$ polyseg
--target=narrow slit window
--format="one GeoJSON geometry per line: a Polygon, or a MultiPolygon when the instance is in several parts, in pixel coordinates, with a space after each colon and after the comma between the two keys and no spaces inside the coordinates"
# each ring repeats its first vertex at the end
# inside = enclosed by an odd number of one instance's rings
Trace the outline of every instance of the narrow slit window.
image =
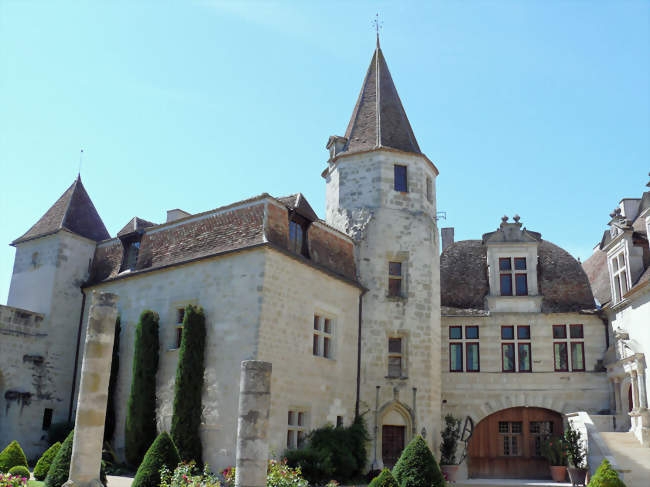
{"type": "Polygon", "coordinates": [[[402,262],[389,262],[389,296],[394,297],[398,297],[402,296],[402,282],[403,278],[402,271],[402,262]]]}
{"type": "Polygon", "coordinates": [[[397,377],[402,377],[403,373],[402,361],[403,357],[402,345],[402,339],[398,337],[388,339],[388,377],[399,378],[397,377]]]}
{"type": "Polygon", "coordinates": [[[403,165],[394,165],[394,187],[395,191],[404,192],[408,192],[407,181],[407,167],[403,165]]]}

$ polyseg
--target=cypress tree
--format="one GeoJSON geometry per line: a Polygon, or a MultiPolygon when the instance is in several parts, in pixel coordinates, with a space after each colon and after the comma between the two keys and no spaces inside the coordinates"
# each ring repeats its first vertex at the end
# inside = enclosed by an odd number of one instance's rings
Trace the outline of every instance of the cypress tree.
{"type": "Polygon", "coordinates": [[[125,454],[127,462],[133,466],[139,465],[147,450],[156,437],[156,424],[155,420],[156,402],[156,377],[159,359],[159,341],[158,328],[159,318],[156,312],[148,310],[142,312],[136,329],[131,389],[128,401],[125,434],[125,454]]]}
{"type": "MultiPolygon", "coordinates": [[[[44,487],[61,487],[69,478],[70,467],[72,454],[74,435],[74,430],[72,430],[56,453],[45,478],[44,487]]],[[[106,487],[107,480],[104,463],[102,461],[100,469],[100,480],[102,485],[106,487]]]]}
{"type": "Polygon", "coordinates": [[[431,451],[422,437],[419,435],[412,439],[402,453],[392,472],[395,479],[400,487],[441,487],[445,485],[444,478],[434,457],[431,451]]]}
{"type": "Polygon", "coordinates": [[[204,353],[206,332],[205,327],[205,318],[203,309],[188,305],[185,311],[181,344],[176,374],[171,435],[173,440],[179,451],[182,461],[196,461],[198,465],[202,465],[202,447],[199,433],[202,411],[202,394],[204,379],[204,353]]]}
{"type": "Polygon", "coordinates": [[[115,400],[116,388],[119,370],[119,350],[121,327],[121,320],[118,315],[116,322],[110,374],[108,392],[107,406],[103,442],[107,444],[111,442],[114,434],[116,421],[115,400]]]}
{"type": "Polygon", "coordinates": [[[163,466],[166,466],[173,472],[180,462],[180,457],[177,449],[172,440],[167,432],[162,432],[155,440],[147,451],[142,462],[139,467],[133,481],[131,487],[157,487],[161,484],[160,471],[163,466]]]}
{"type": "Polygon", "coordinates": [[[57,442],[46,450],[36,464],[33,471],[33,475],[35,479],[39,481],[43,481],[47,475],[53,461],[61,446],[61,442],[57,442]]]}

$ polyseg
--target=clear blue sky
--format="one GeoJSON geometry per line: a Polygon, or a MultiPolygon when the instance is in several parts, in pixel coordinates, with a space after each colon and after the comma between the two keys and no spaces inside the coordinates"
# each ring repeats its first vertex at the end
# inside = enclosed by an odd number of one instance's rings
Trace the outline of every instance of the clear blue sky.
{"type": "Polygon", "coordinates": [[[646,1],[609,1],[261,2],[81,2],[0,0],[0,216],[0,303],[6,301],[15,250],[7,244],[28,230],[73,181],[77,174],[79,149],[85,149],[81,178],[112,236],[134,215],[160,223],[172,207],[196,213],[264,192],[279,196],[303,191],[319,215],[324,216],[324,181],[319,175],[326,163],[327,136],[344,133],[374,47],[371,19],[378,10],[383,20],[382,47],[420,146],[439,169],[437,201],[448,217],[440,226],[455,226],[457,239],[476,238],[496,228],[502,215],[519,213],[525,225],[584,260],[600,237],[612,208],[623,197],[640,197],[650,168],[650,3],[646,1]]]}

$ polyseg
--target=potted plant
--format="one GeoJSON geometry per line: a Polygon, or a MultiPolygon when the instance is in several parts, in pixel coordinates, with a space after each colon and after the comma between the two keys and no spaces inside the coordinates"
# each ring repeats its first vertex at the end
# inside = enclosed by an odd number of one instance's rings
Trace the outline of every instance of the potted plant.
{"type": "Polygon", "coordinates": [[[585,452],[580,432],[572,427],[570,422],[566,431],[565,430],[564,441],[566,446],[566,450],[569,463],[568,471],[570,480],[573,486],[586,486],[586,481],[587,471],[586,465],[585,452]]]}
{"type": "Polygon", "coordinates": [[[445,415],[445,427],[441,434],[442,440],[440,447],[441,456],[440,459],[440,467],[446,479],[452,482],[456,481],[457,472],[459,467],[456,463],[456,451],[458,442],[460,435],[460,420],[451,415],[445,415]]]}
{"type": "Polygon", "coordinates": [[[566,447],[563,437],[559,436],[547,436],[542,445],[542,455],[546,458],[550,465],[550,469],[552,478],[555,482],[564,482],[566,477],[567,469],[566,465],[567,459],[566,447]]]}

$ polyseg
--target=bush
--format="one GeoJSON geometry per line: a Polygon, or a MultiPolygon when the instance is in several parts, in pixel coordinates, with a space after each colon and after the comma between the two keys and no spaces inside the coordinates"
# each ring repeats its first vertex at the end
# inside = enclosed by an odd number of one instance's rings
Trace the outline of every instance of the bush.
{"type": "MultiPolygon", "coordinates": [[[[45,478],[45,487],[61,487],[69,478],[70,467],[73,445],[74,435],[74,431],[72,429],[54,457],[46,477],[45,478]]],[[[107,484],[107,480],[103,461],[100,470],[100,481],[105,487],[107,484]]]]}
{"type": "Polygon", "coordinates": [[[176,468],[180,462],[180,457],[178,451],[171,438],[167,432],[161,432],[147,451],[137,471],[131,487],[158,487],[161,482],[160,470],[165,466],[171,470],[176,468]]]}
{"type": "Polygon", "coordinates": [[[556,437],[550,436],[545,438],[542,447],[542,455],[544,456],[551,466],[566,466],[567,462],[566,453],[566,446],[563,437],[556,437]]]}
{"type": "Polygon", "coordinates": [[[111,442],[114,434],[116,421],[115,402],[116,389],[119,370],[119,351],[121,327],[121,320],[119,315],[116,320],[115,327],[114,340],[110,373],[108,390],[108,394],[103,443],[111,442]]]}
{"type": "Polygon", "coordinates": [[[580,432],[572,427],[570,421],[564,435],[564,442],[568,459],[571,465],[578,468],[582,468],[585,463],[585,452],[582,441],[580,432]]]}
{"type": "Polygon", "coordinates": [[[197,465],[202,465],[202,447],[199,431],[202,413],[202,398],[204,378],[204,353],[206,332],[205,327],[205,317],[202,308],[197,308],[189,304],[185,310],[181,343],[175,381],[175,391],[171,429],[171,436],[179,451],[182,461],[196,461],[197,465]]]}
{"type": "Polygon", "coordinates": [[[588,487],[626,487],[624,482],[619,478],[618,473],[611,466],[608,460],[604,459],[598,468],[588,484],[588,487]]]}
{"type": "Polygon", "coordinates": [[[0,487],[26,487],[27,483],[27,478],[18,476],[15,476],[10,474],[0,473],[0,487]]]}
{"type": "Polygon", "coordinates": [[[368,487],[399,487],[397,482],[389,469],[385,468],[380,474],[371,481],[368,487]]]}
{"type": "Polygon", "coordinates": [[[46,450],[36,464],[33,471],[33,475],[36,480],[42,481],[46,478],[47,474],[56,455],[61,446],[61,442],[57,442],[46,450]]]}
{"type": "Polygon", "coordinates": [[[442,441],[440,445],[440,449],[441,455],[440,464],[445,465],[456,465],[456,453],[458,440],[460,436],[460,420],[451,415],[445,415],[445,427],[441,434],[442,438],[442,441]]]}
{"type": "Polygon", "coordinates": [[[10,469],[8,473],[13,476],[16,476],[28,479],[30,479],[30,472],[28,468],[22,465],[16,465],[10,469]]]}
{"type": "Polygon", "coordinates": [[[27,467],[28,465],[26,457],[18,442],[14,440],[0,453],[0,472],[8,472],[12,467],[21,465],[27,467]]]}
{"type": "Polygon", "coordinates": [[[52,445],[56,443],[63,443],[69,434],[74,428],[74,422],[59,422],[51,424],[48,430],[48,445],[52,445]]]}
{"type": "Polygon", "coordinates": [[[195,462],[179,464],[174,471],[170,470],[167,466],[163,466],[160,471],[161,479],[160,487],[220,487],[219,479],[209,469],[207,465],[203,469],[202,473],[198,473],[195,462]]]}
{"type": "Polygon", "coordinates": [[[305,478],[312,484],[323,484],[331,479],[335,479],[340,482],[347,482],[355,479],[363,474],[367,456],[366,444],[368,437],[364,422],[362,417],[357,417],[351,427],[339,427],[327,426],[313,431],[306,437],[306,446],[293,450],[287,450],[284,454],[289,466],[300,468],[305,478]]]}
{"type": "Polygon", "coordinates": [[[404,450],[393,470],[393,474],[400,487],[441,487],[445,485],[444,478],[435,460],[431,451],[422,437],[418,435],[410,442],[404,450]]]}
{"type": "Polygon", "coordinates": [[[156,408],[156,377],[159,359],[158,316],[155,312],[146,310],[141,314],[136,330],[131,389],[127,405],[127,412],[125,434],[125,456],[128,463],[134,466],[139,465],[148,449],[156,438],[155,412],[156,408]]]}
{"type": "Polygon", "coordinates": [[[286,459],[282,461],[270,460],[267,471],[267,478],[266,487],[309,487],[308,482],[302,477],[301,468],[291,468],[287,463],[286,459]]]}

